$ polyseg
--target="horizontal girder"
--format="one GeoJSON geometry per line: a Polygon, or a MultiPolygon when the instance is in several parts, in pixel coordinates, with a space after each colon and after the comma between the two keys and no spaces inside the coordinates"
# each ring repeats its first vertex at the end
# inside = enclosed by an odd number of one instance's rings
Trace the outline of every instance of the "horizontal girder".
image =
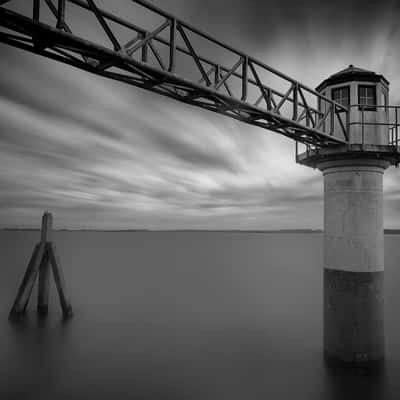
{"type": "Polygon", "coordinates": [[[120,81],[257,126],[279,133],[300,142],[320,147],[348,142],[348,110],[342,106],[257,60],[215,39],[142,0],[130,0],[134,3],[153,13],[164,21],[156,28],[150,30],[99,8],[93,0],[58,0],[56,5],[52,0],[32,0],[31,14],[14,11],[12,7],[13,0],[0,0],[0,30],[0,42],[56,60],[99,75],[120,81]],[[66,3],[70,3],[94,17],[108,41],[109,46],[88,40],[72,32],[73,15],[67,14],[66,3]],[[197,44],[200,37],[207,45],[222,49],[233,61],[228,65],[223,65],[215,60],[198,55],[197,44]],[[132,31],[133,38],[123,44],[120,36],[116,32],[116,25],[132,31]],[[53,26],[42,18],[44,5],[54,16],[53,26]],[[318,111],[318,105],[321,100],[329,105],[324,113],[318,111]],[[194,70],[188,73],[187,60],[193,61],[194,70]]]}

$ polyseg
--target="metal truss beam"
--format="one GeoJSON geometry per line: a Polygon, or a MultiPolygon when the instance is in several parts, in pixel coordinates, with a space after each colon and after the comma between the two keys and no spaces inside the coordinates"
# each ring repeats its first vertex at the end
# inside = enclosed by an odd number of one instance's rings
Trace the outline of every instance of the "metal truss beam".
{"type": "Polygon", "coordinates": [[[0,1],[0,42],[71,65],[86,71],[135,86],[260,127],[273,131],[305,144],[321,147],[348,142],[348,109],[338,104],[265,64],[217,40],[143,0],[130,0],[145,9],[164,21],[154,29],[136,25],[99,7],[94,0],[58,0],[56,5],[52,0],[31,0],[32,12],[29,16],[12,9],[13,0],[0,1]],[[95,18],[110,46],[93,42],[73,33],[71,28],[74,23],[72,14],[68,13],[67,2],[95,18]],[[201,55],[196,46],[200,39],[214,49],[210,54],[215,54],[215,46],[226,53],[233,62],[228,66],[201,55]],[[124,46],[115,26],[132,31],[131,39],[124,46]],[[42,19],[41,6],[46,6],[54,18],[54,25],[42,19]],[[194,63],[197,76],[187,74],[187,59],[194,63]],[[314,104],[324,101],[326,112],[320,112],[314,104]],[[268,82],[278,80],[280,84],[279,88],[268,82]],[[280,87],[285,87],[283,94],[280,87]]]}

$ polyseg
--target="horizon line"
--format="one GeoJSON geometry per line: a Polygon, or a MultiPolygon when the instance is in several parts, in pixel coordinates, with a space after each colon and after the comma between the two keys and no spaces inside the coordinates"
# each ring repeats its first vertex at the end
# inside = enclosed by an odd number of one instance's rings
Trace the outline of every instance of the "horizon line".
{"type": "MultiPolygon", "coordinates": [[[[193,228],[173,229],[152,229],[148,228],[128,229],[106,229],[84,228],[62,228],[54,229],[53,227],[53,231],[65,232],[221,232],[254,233],[324,233],[323,229],[319,228],[294,228],[272,229],[197,229],[193,228]]],[[[2,231],[40,231],[42,228],[14,227],[5,227],[0,229],[2,231]]],[[[384,233],[400,233],[400,228],[384,228],[384,233]]]]}

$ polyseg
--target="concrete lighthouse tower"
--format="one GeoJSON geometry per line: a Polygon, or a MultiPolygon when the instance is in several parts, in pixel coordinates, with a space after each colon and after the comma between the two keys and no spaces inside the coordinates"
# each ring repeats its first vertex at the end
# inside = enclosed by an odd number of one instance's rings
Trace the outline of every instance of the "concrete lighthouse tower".
{"type": "MultiPolygon", "coordinates": [[[[349,109],[347,123],[349,135],[349,144],[310,150],[297,156],[297,161],[301,164],[319,169],[323,173],[324,181],[324,333],[324,357],[329,364],[380,365],[384,358],[384,246],[383,223],[383,177],[385,169],[399,162],[397,142],[392,141],[394,132],[390,130],[388,100],[388,82],[382,75],[351,66],[333,75],[321,83],[316,90],[349,109]]],[[[338,121],[324,121],[333,128],[333,134],[339,136],[338,121]]],[[[322,116],[329,105],[322,102],[317,106],[322,116]]]]}

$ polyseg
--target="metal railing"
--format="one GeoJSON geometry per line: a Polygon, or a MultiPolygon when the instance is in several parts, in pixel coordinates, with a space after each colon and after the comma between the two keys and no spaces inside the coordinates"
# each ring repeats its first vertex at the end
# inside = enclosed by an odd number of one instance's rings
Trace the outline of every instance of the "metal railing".
{"type": "Polygon", "coordinates": [[[355,107],[360,113],[360,120],[356,121],[350,120],[349,126],[361,126],[361,144],[365,145],[365,135],[366,127],[370,126],[381,127],[387,127],[380,133],[384,135],[388,134],[388,145],[398,148],[400,144],[399,141],[400,111],[400,106],[378,105],[369,105],[355,104],[350,106],[350,115],[353,115],[352,111],[355,107]],[[377,121],[368,121],[367,117],[372,115],[379,120],[377,121]],[[383,111],[386,115],[381,115],[383,111]]]}
{"type": "MultiPolygon", "coordinates": [[[[382,145],[386,151],[391,147],[390,151],[400,153],[400,106],[378,105],[374,105],[352,104],[350,108],[348,124],[349,140],[348,146],[354,145],[361,145],[360,151],[364,150],[367,143],[366,138],[368,127],[375,127],[379,128],[373,132],[375,139],[379,139],[379,135],[383,136],[382,145]],[[355,133],[359,136],[360,141],[354,140],[355,133]],[[359,131],[355,132],[353,127],[360,127],[359,131]]],[[[296,161],[298,161],[300,155],[307,157],[313,156],[319,154],[319,147],[312,144],[299,144],[296,140],[296,146],[295,150],[296,156],[296,161]]],[[[375,147],[381,145],[377,143],[375,147]]]]}

